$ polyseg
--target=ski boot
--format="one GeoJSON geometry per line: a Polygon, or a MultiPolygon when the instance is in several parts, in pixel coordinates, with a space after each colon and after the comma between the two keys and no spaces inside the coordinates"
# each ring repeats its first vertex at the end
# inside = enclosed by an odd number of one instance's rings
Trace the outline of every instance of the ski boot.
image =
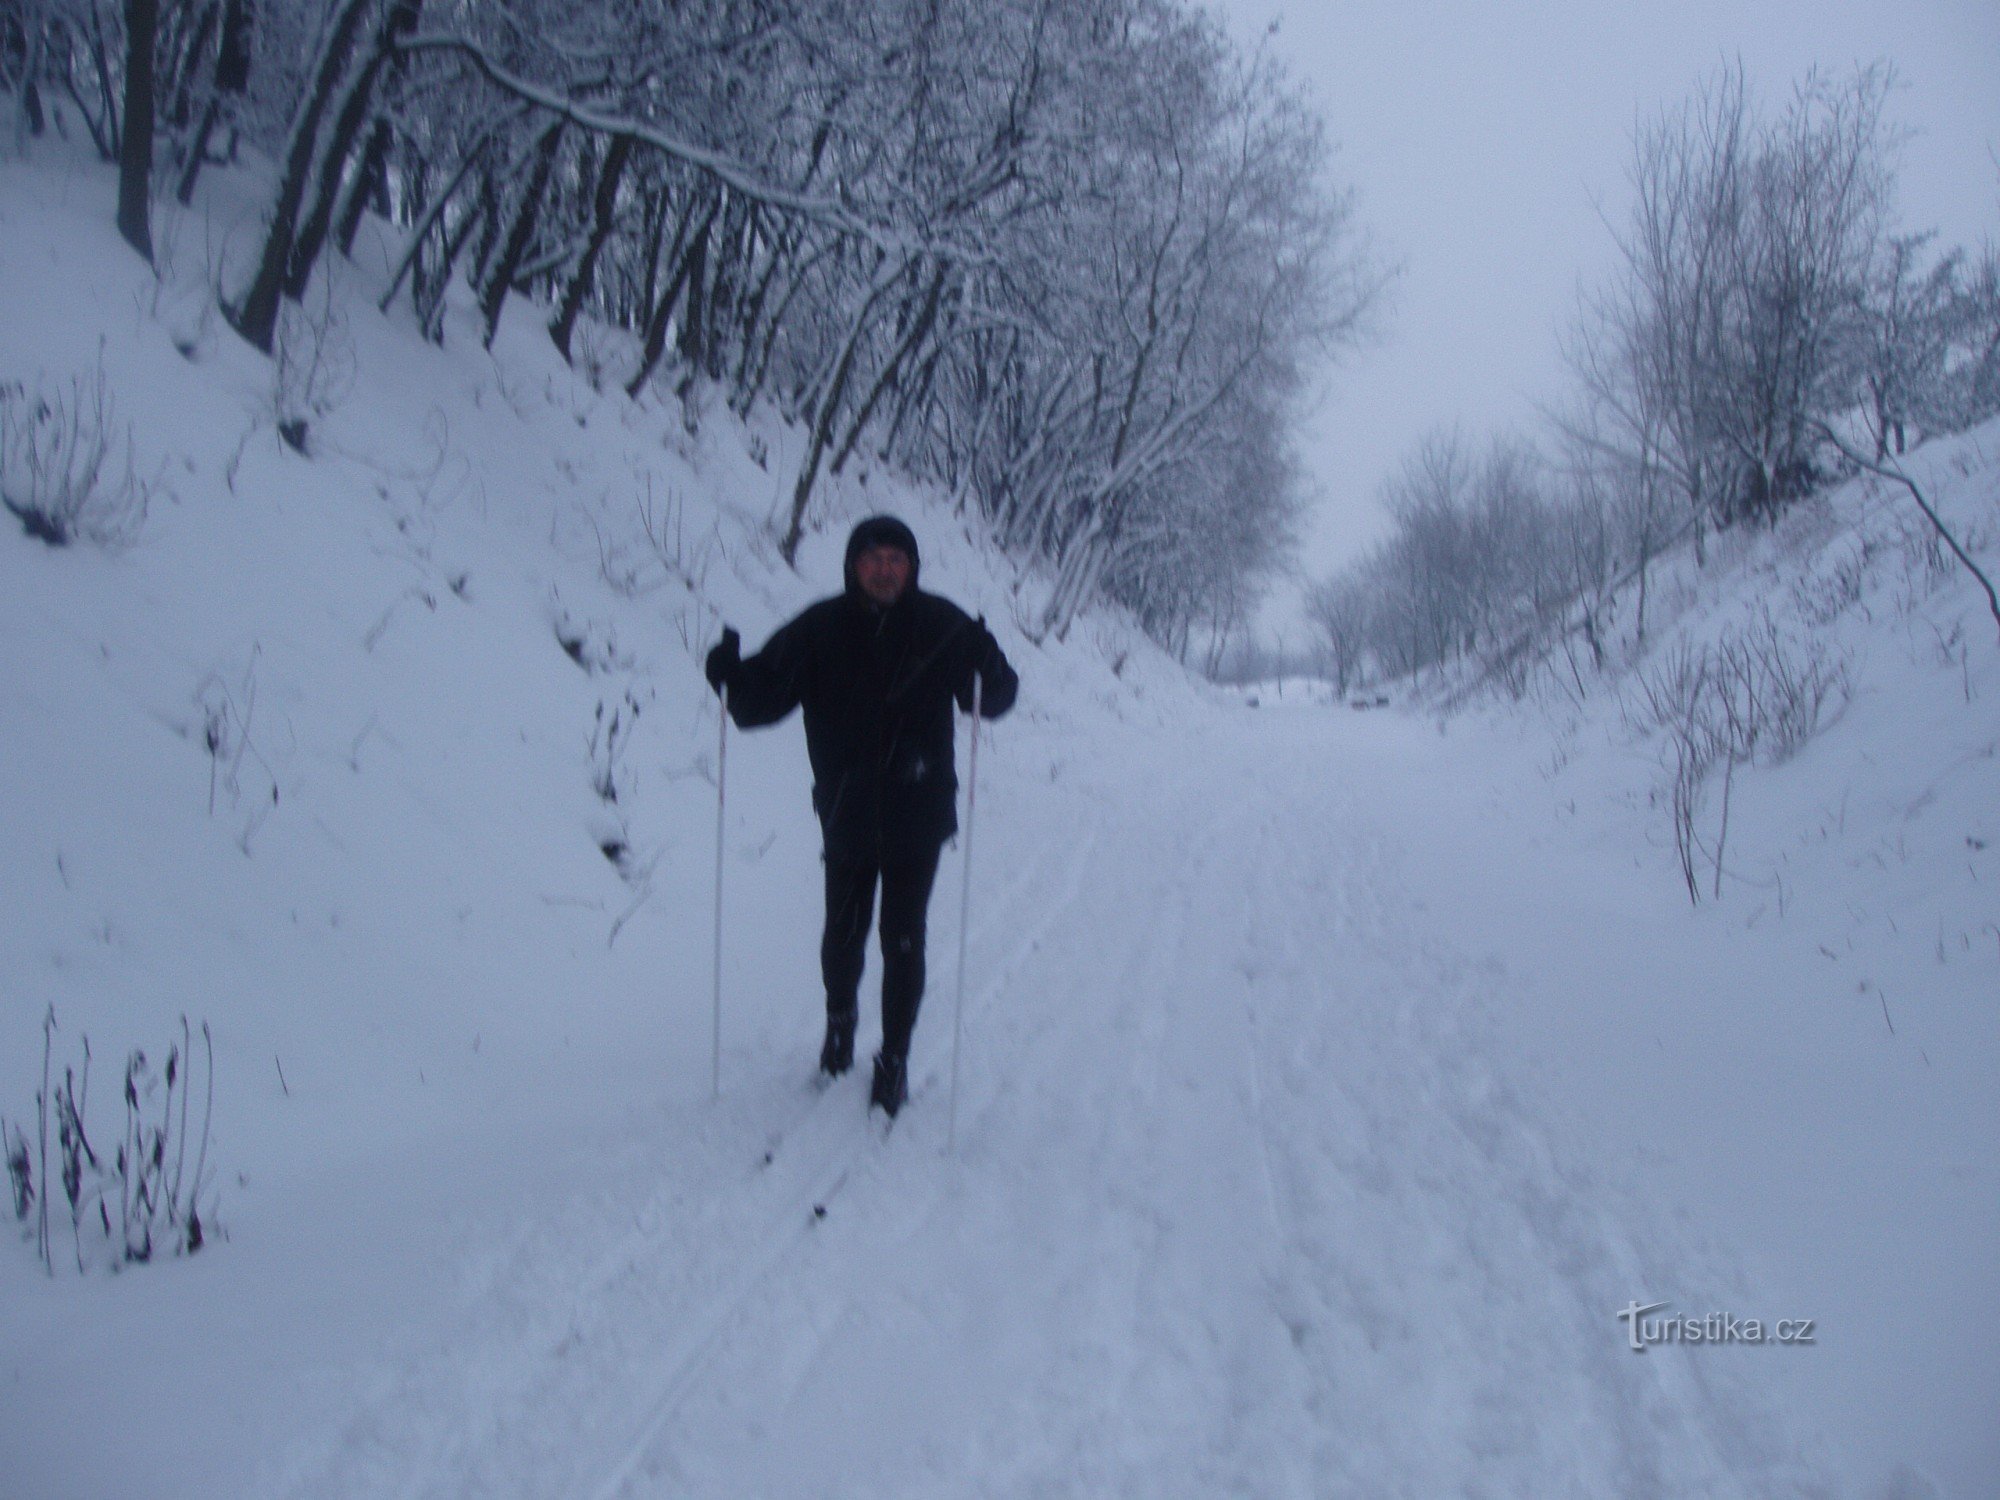
{"type": "Polygon", "coordinates": [[[827,1027],[819,1064],[820,1070],[828,1079],[837,1078],[853,1067],[857,1013],[854,1009],[843,1010],[828,1010],[827,1027]]]}
{"type": "Polygon", "coordinates": [[[892,1121],[907,1099],[907,1076],[906,1057],[877,1053],[875,1057],[870,1105],[871,1109],[880,1107],[892,1121]]]}

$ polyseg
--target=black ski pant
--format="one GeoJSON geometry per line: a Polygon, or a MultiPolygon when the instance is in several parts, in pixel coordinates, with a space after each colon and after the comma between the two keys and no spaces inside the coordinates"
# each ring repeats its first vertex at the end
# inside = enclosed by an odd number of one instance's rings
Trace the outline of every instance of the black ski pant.
{"type": "Polygon", "coordinates": [[[910,862],[856,864],[827,857],[825,868],[826,912],[821,958],[829,1014],[855,1014],[878,881],[881,889],[880,945],[883,957],[882,1004],[882,1051],[891,1058],[907,1056],[925,985],[926,913],[939,861],[940,846],[910,862]]]}

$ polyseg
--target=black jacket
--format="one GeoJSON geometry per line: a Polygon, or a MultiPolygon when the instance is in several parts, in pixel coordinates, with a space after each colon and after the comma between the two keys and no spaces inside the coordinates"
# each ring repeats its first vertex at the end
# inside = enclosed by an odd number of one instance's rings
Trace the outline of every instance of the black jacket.
{"type": "Polygon", "coordinates": [[[813,604],[777,631],[760,651],[740,661],[726,675],[729,715],[744,730],[774,723],[801,706],[814,781],[812,796],[830,859],[845,863],[897,863],[929,855],[957,830],[952,707],[971,711],[974,676],[979,677],[981,716],[996,719],[1013,706],[1019,679],[984,626],[955,605],[912,584],[893,606],[883,611],[860,591],[853,568],[868,522],[849,541],[844,593],[813,604]]]}

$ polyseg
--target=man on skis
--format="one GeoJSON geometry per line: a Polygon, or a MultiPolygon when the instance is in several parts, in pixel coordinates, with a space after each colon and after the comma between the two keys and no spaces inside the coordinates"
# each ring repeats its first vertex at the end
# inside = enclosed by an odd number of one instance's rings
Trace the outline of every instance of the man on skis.
{"type": "Polygon", "coordinates": [[[826,911],[821,953],[828,1022],[819,1067],[832,1078],[852,1067],[865,947],[880,886],[882,1043],[875,1059],[871,1101],[893,1118],[907,1096],[907,1057],[925,982],[925,917],[943,843],[957,831],[952,704],[969,713],[976,699],[983,717],[998,718],[1014,704],[1019,681],[989,629],[950,602],[918,588],[919,552],[911,529],[893,516],[875,516],[856,525],[846,546],[843,593],[813,604],[778,630],[760,652],[744,659],[736,631],[727,628],[706,659],[706,674],[740,729],[773,725],[801,706],[813,777],[812,802],[822,826],[826,911]]]}

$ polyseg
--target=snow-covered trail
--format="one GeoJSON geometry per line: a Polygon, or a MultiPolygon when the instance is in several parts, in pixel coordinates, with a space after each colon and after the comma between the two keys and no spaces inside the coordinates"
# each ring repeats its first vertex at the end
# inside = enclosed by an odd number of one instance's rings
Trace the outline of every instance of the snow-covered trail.
{"type": "Polygon", "coordinates": [[[672,1496],[1779,1494],[1807,1487],[1795,1450],[1725,1363],[1626,1350],[1615,1310],[1691,1262],[1491,1043],[1497,963],[1457,949],[1398,866],[1398,737],[1422,731],[1385,724],[1359,762],[1330,715],[1204,716],[1194,729],[1095,735],[1083,761],[1042,728],[1002,744],[982,799],[957,1158],[945,1156],[957,865],[948,860],[932,915],[932,981],[909,1111],[885,1143],[864,1122],[859,1076],[816,1096],[795,1075],[806,1046],[630,1149],[622,1190],[572,1207],[467,1278],[456,1307],[383,1370],[365,1399],[287,1461],[273,1488],[297,1494],[672,1496]]]}
{"type": "MultiPolygon", "coordinates": [[[[1648,791],[1661,769],[1606,684],[1574,717],[1473,710],[1448,722],[1205,693],[1110,614],[1037,648],[1007,621],[1038,589],[947,505],[876,472],[827,484],[796,573],[772,555],[767,524],[804,434],[600,389],[562,363],[525,298],[487,351],[468,305],[441,349],[338,286],[337,359],[366,373],[317,420],[310,459],[273,433],[273,370],[220,324],[195,238],[262,211],[254,179],[152,277],[113,231],[111,177],[49,143],[0,169],[0,265],[21,381],[105,375],[161,488],[141,546],[57,552],[1,527],[0,812],[0,1112],[32,1129],[52,1013],[54,1067],[170,1044],[182,1015],[215,1025],[212,1252],[123,1274],[45,1275],[24,1238],[0,1294],[0,1494],[246,1496],[1778,1494],[1985,1498],[2000,1471],[2000,1198],[1993,1157],[1999,692],[1983,607],[1865,484],[1661,580],[1693,639],[1860,593],[1815,629],[1854,657],[1856,694],[1825,736],[1735,781],[1727,889],[1690,911],[1648,791]],[[730,746],[730,999],[719,1102],[707,1097],[715,709],[697,662],[722,619],[756,637],[833,583],[845,523],[884,505],[918,521],[928,576],[997,623],[1029,684],[983,763],[959,1153],[944,1155],[959,862],[940,873],[914,1105],[886,1143],[869,1132],[862,1079],[815,1091],[819,872],[797,721],[730,746]],[[1817,1318],[1817,1347],[1628,1350],[1617,1309],[1660,1299],[1678,1313],[1817,1318]],[[673,557],[655,539],[656,495],[675,515],[673,557]]],[[[1974,536],[1993,536],[1992,427],[1912,457],[1974,536]]],[[[118,1132],[116,1088],[98,1088],[99,1134],[118,1132]]]]}

